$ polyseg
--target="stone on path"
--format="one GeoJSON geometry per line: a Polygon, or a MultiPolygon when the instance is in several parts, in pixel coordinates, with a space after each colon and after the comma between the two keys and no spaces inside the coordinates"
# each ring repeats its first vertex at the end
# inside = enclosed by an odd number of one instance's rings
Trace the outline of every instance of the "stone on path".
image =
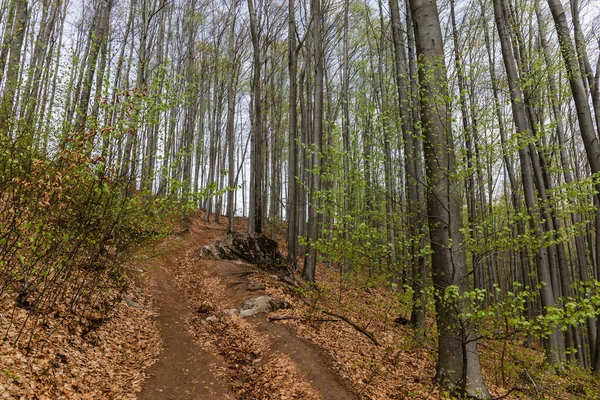
{"type": "Polygon", "coordinates": [[[276,299],[270,296],[260,296],[255,298],[250,299],[245,302],[240,313],[240,317],[244,318],[255,315],[259,313],[269,313],[281,309],[290,308],[290,304],[284,301],[276,299]]]}
{"type": "Polygon", "coordinates": [[[125,299],[126,304],[130,307],[134,308],[135,309],[141,309],[143,308],[140,304],[136,302],[132,299],[130,297],[126,296],[125,299]]]}
{"type": "Polygon", "coordinates": [[[249,291],[256,291],[265,290],[265,286],[263,283],[259,282],[252,282],[248,284],[247,289],[249,291]]]}

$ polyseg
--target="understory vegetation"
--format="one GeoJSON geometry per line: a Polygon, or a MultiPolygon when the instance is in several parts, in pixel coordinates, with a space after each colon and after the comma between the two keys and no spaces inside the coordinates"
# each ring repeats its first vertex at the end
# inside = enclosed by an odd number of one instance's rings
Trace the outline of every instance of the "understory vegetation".
{"type": "Polygon", "coordinates": [[[94,330],[109,315],[116,304],[121,301],[128,281],[123,265],[131,246],[153,237],[170,233],[169,220],[174,216],[179,219],[183,214],[181,203],[164,198],[157,198],[150,193],[139,192],[107,165],[105,157],[91,155],[88,144],[93,140],[93,136],[68,138],[51,159],[32,148],[23,147],[20,139],[2,147],[2,168],[0,176],[0,299],[3,311],[1,326],[3,339],[28,350],[53,331],[45,329],[50,319],[53,325],[65,320],[82,324],[84,331],[94,330]],[[27,312],[24,319],[19,309],[27,312]]]}

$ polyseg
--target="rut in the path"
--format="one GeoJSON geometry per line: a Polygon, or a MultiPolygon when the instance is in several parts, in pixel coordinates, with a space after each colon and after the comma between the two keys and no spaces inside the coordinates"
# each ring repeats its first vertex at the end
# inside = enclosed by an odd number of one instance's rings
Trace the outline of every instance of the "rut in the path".
{"type": "MultiPolygon", "coordinates": [[[[304,339],[299,337],[286,326],[273,322],[269,322],[266,315],[258,315],[248,319],[259,334],[268,339],[271,353],[283,353],[293,362],[306,381],[326,400],[350,400],[359,398],[351,389],[349,382],[343,379],[333,370],[331,358],[313,344],[304,339]]],[[[227,307],[231,308],[243,303],[245,299],[256,294],[248,292],[247,288],[249,283],[255,280],[260,273],[250,266],[227,261],[211,262],[197,261],[199,268],[209,268],[209,275],[220,277],[227,294],[227,298],[231,300],[227,307]]]]}

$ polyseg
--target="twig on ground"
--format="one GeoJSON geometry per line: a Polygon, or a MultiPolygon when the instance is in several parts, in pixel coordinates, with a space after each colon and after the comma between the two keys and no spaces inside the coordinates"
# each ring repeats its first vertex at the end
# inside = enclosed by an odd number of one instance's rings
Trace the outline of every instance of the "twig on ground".
{"type": "Polygon", "coordinates": [[[513,387],[505,394],[500,396],[494,397],[490,400],[500,400],[505,398],[509,396],[512,392],[517,391],[525,392],[526,390],[525,388],[517,387],[513,387]]]}
{"type": "Polygon", "coordinates": [[[268,319],[270,321],[290,320],[299,320],[303,318],[299,316],[269,316],[268,319]]]}
{"type": "MultiPolygon", "coordinates": [[[[269,321],[292,320],[300,320],[305,319],[305,318],[298,316],[270,316],[268,317],[269,321]]],[[[310,321],[323,322],[337,322],[341,321],[341,319],[321,318],[317,319],[310,319],[310,321]]]]}
{"type": "Polygon", "coordinates": [[[360,332],[372,341],[375,345],[380,346],[380,344],[372,333],[367,331],[359,326],[355,323],[350,320],[346,317],[340,314],[333,313],[323,309],[317,309],[323,313],[340,319],[347,323],[360,332]]]}

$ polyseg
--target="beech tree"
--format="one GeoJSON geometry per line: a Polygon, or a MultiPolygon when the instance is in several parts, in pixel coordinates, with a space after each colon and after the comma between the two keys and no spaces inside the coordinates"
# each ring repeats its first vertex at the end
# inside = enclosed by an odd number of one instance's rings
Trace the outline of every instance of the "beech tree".
{"type": "Polygon", "coordinates": [[[448,100],[448,84],[445,65],[443,43],[436,0],[410,0],[410,6],[414,22],[419,68],[420,104],[424,139],[425,163],[427,174],[427,204],[432,252],[433,280],[436,291],[436,319],[439,332],[437,369],[436,380],[445,386],[455,387],[463,384],[465,393],[472,398],[490,398],[482,376],[478,355],[476,333],[470,323],[461,319],[459,314],[464,309],[459,299],[448,298],[447,292],[455,287],[459,294],[469,290],[466,256],[463,245],[461,214],[461,198],[455,179],[456,170],[450,111],[448,100]]]}
{"type": "Polygon", "coordinates": [[[316,246],[319,235],[319,223],[318,219],[319,201],[319,191],[321,188],[321,169],[323,125],[323,102],[324,58],[323,33],[322,22],[323,24],[323,14],[321,6],[321,0],[311,0],[312,41],[314,56],[315,80],[314,99],[313,124],[312,135],[313,139],[311,149],[312,157],[308,214],[307,240],[309,241],[302,274],[307,281],[313,283],[315,282],[315,277],[317,257],[317,250],[316,246]]]}

